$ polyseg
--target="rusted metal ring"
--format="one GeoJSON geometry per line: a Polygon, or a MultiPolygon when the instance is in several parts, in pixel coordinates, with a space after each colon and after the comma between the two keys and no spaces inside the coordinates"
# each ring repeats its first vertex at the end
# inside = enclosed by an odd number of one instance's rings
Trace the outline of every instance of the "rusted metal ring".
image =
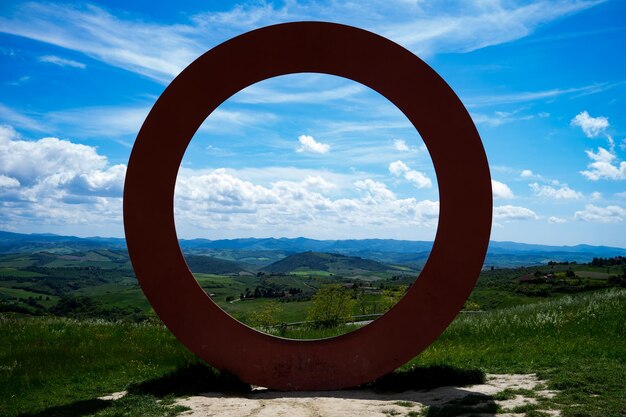
{"type": "Polygon", "coordinates": [[[297,22],[266,27],[240,35],[208,51],[191,64],[167,87],[150,112],[139,133],[129,161],[124,190],[124,223],[130,257],[143,291],[159,316],[176,337],[194,353],[216,367],[231,372],[250,383],[282,390],[336,389],[361,384],[387,373],[411,359],[434,341],[457,315],[474,286],[486,254],[491,227],[492,205],[490,174],[484,149],[473,122],[458,97],[437,73],[411,52],[381,36],[349,26],[319,22],[297,22]],[[237,92],[259,81],[282,75],[303,72],[331,74],[359,82],[382,94],[399,108],[419,131],[431,155],[437,176],[440,194],[439,225],[431,254],[419,278],[399,303],[386,314],[371,324],[351,333],[334,338],[310,341],[287,340],[258,332],[235,320],[212,302],[189,271],[177,240],[173,207],[176,176],[186,148],[202,122],[223,102],[237,92]]]}

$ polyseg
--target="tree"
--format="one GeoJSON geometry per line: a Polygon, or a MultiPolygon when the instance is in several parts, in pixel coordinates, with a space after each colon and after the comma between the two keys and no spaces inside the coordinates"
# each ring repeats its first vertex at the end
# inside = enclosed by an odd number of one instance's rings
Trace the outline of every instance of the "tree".
{"type": "Polygon", "coordinates": [[[358,306],[360,314],[365,316],[368,312],[367,305],[367,300],[365,292],[363,288],[357,288],[355,291],[355,300],[358,306]]]}
{"type": "Polygon", "coordinates": [[[406,292],[407,288],[406,286],[400,286],[396,288],[387,288],[382,290],[381,309],[383,313],[389,310],[403,297],[406,292]]]}
{"type": "Polygon", "coordinates": [[[312,321],[315,328],[330,328],[335,327],[344,322],[349,321],[352,317],[355,302],[352,298],[350,292],[345,288],[339,284],[329,284],[321,287],[312,297],[312,305],[308,313],[308,320],[312,321]]]}
{"type": "Polygon", "coordinates": [[[279,324],[278,316],[282,311],[282,307],[278,301],[273,300],[263,304],[258,310],[252,313],[249,322],[253,327],[259,328],[266,331],[270,329],[270,328],[279,324]]]}

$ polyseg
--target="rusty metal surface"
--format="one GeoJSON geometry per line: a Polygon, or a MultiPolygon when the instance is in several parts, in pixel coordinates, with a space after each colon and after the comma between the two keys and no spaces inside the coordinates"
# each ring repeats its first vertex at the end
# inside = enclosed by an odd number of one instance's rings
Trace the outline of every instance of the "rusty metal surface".
{"type": "Polygon", "coordinates": [[[177,338],[194,353],[219,369],[228,370],[247,382],[280,390],[311,390],[344,388],[364,383],[391,371],[415,356],[433,342],[457,315],[474,286],[485,257],[491,228],[492,200],[489,168],[481,140],[471,119],[458,97],[437,73],[412,53],[387,39],[367,31],[338,24],[318,22],[297,22],[266,27],[236,37],[208,51],[187,67],[167,88],[151,110],[137,137],[128,166],[124,192],[124,219],[128,248],[134,269],[144,292],[158,315],[177,338]],[[385,315],[359,330],[334,338],[310,341],[287,340],[261,333],[237,321],[222,310],[206,295],[189,270],[177,241],[173,208],[176,177],[185,150],[196,131],[209,114],[233,94],[252,84],[276,76],[303,72],[324,73],[348,78],[374,89],[395,104],[419,131],[429,151],[436,171],[440,196],[439,223],[432,252],[419,278],[399,303],[385,315]]]}

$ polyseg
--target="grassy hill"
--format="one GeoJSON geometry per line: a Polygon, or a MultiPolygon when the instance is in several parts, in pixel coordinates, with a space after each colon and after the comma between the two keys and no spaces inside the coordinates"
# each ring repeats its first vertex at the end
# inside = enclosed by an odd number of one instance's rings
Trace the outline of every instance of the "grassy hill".
{"type": "Polygon", "coordinates": [[[377,272],[402,271],[402,269],[372,260],[332,253],[308,252],[304,252],[288,256],[261,269],[262,272],[277,273],[291,273],[299,271],[323,271],[337,275],[353,275],[371,272],[377,272]]]}
{"type": "MultiPolygon", "coordinates": [[[[200,367],[200,371],[190,374],[188,367],[200,364],[158,321],[139,324],[86,320],[81,321],[50,317],[23,317],[0,315],[0,406],[0,415],[7,417],[26,416],[102,416],[133,415],[172,416],[181,411],[166,407],[174,394],[181,395],[197,392],[233,390],[232,379],[220,378],[212,368],[200,367]],[[130,388],[131,394],[124,400],[102,400],[97,397],[130,388]],[[136,388],[151,386],[150,391],[136,388]]],[[[466,369],[478,369],[491,373],[535,373],[547,381],[548,389],[558,390],[556,396],[516,411],[527,417],[549,415],[538,410],[559,409],[565,417],[619,417],[626,408],[626,398],[623,394],[623,378],[626,373],[626,327],[626,290],[614,289],[588,294],[582,294],[480,314],[461,315],[430,348],[398,371],[400,375],[420,367],[450,365],[466,369]]],[[[306,337],[321,336],[307,333],[306,337]]]]}
{"type": "Polygon", "coordinates": [[[199,255],[186,255],[185,259],[191,271],[195,273],[218,274],[229,274],[250,273],[254,271],[254,267],[250,265],[243,265],[240,263],[233,261],[199,255]]]}

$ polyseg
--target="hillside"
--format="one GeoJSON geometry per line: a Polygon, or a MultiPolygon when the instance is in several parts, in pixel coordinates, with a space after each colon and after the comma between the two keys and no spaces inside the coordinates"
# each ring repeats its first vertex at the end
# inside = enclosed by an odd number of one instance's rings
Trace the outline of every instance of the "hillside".
{"type": "Polygon", "coordinates": [[[248,265],[244,266],[237,262],[200,255],[186,255],[185,259],[191,271],[195,273],[216,274],[238,274],[242,272],[253,272],[254,268],[248,265]]]}
{"type": "Polygon", "coordinates": [[[359,273],[396,271],[401,272],[398,268],[375,261],[358,257],[349,256],[333,253],[304,252],[288,256],[261,269],[262,272],[277,273],[291,273],[302,270],[323,271],[335,274],[353,275],[359,273]]]}

